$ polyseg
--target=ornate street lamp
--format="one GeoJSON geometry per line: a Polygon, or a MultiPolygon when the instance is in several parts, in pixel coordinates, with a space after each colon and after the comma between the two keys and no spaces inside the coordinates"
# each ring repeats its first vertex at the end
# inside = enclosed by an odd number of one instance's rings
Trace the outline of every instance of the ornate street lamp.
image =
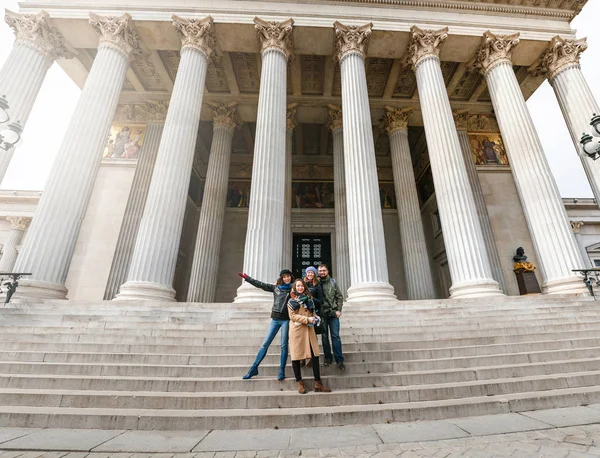
{"type": "Polygon", "coordinates": [[[583,151],[587,156],[594,160],[600,159],[600,115],[594,113],[592,118],[590,124],[593,128],[592,135],[585,133],[583,133],[580,143],[583,151]]]}
{"type": "Polygon", "coordinates": [[[10,116],[8,112],[9,106],[5,96],[0,96],[0,149],[7,151],[16,146],[21,141],[23,129],[19,121],[10,123],[10,116]]]}

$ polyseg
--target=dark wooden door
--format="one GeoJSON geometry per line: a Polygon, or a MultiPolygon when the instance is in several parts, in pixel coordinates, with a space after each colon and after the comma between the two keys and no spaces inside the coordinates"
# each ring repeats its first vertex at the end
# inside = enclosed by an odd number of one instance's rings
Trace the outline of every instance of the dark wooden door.
{"type": "Polygon", "coordinates": [[[293,273],[296,278],[304,277],[306,267],[311,266],[317,267],[320,263],[326,263],[329,267],[330,274],[333,274],[331,266],[331,236],[328,234],[294,234],[293,243],[293,254],[292,269],[293,273]]]}

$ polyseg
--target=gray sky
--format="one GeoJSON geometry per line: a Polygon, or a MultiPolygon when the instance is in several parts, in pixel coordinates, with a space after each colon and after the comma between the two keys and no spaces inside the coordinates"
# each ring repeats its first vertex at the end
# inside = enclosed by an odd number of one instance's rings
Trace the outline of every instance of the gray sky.
{"type": "MultiPolygon", "coordinates": [[[[16,151],[1,187],[7,189],[39,190],[43,188],[51,165],[78,99],[80,90],[67,76],[58,65],[53,65],[46,78],[24,132],[24,142],[16,151]]],[[[546,81],[527,102],[559,188],[563,197],[592,197],[591,191],[561,113],[553,91],[546,81]]],[[[595,21],[600,17],[600,1],[590,0],[582,12],[572,23],[573,28],[578,29],[578,37],[588,37],[589,48],[583,55],[581,63],[584,74],[597,100],[600,100],[600,32],[595,21]]],[[[12,47],[14,34],[3,21],[0,27],[0,66],[4,63],[12,47]]],[[[0,0],[1,5],[14,11],[18,11],[17,0],[0,0]]]]}

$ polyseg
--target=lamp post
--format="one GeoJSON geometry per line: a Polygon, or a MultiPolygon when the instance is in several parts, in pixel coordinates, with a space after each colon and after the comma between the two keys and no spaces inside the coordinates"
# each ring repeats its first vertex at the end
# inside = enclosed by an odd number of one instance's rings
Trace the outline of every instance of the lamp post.
{"type": "Polygon", "coordinates": [[[20,142],[23,129],[19,121],[10,123],[10,116],[8,112],[9,106],[5,96],[0,96],[0,149],[7,151],[13,148],[20,142]]]}
{"type": "Polygon", "coordinates": [[[594,113],[590,123],[593,129],[592,131],[592,135],[583,132],[580,142],[583,152],[589,157],[594,160],[600,159],[600,115],[594,113]]]}

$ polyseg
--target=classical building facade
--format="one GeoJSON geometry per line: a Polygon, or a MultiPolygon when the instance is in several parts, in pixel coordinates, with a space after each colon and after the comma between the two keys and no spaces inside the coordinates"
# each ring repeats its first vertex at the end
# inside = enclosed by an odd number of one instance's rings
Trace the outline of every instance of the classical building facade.
{"type": "MultiPolygon", "coordinates": [[[[56,0],[22,2],[20,13],[6,12],[7,23],[15,30],[15,47],[0,73],[0,89],[24,123],[48,68],[55,60],[83,90],[25,239],[9,243],[22,245],[11,268],[34,275],[21,283],[20,295],[53,298],[210,302],[263,301],[269,296],[238,280],[237,271],[272,282],[282,267],[292,267],[297,275],[308,265],[327,261],[349,301],[481,297],[519,294],[511,265],[515,249],[521,245],[534,263],[544,294],[587,292],[575,270],[591,262],[576,219],[570,218],[560,197],[525,101],[547,77],[554,88],[574,142],[573,155],[582,131],[588,130],[591,113],[600,111],[579,68],[579,55],[587,47],[569,25],[586,0],[494,1],[330,1],[325,3],[261,1],[186,2],[146,0],[129,5],[106,1],[99,16],[93,4],[70,6],[56,0]]],[[[594,161],[581,157],[597,200],[600,174],[594,161]]]]}

